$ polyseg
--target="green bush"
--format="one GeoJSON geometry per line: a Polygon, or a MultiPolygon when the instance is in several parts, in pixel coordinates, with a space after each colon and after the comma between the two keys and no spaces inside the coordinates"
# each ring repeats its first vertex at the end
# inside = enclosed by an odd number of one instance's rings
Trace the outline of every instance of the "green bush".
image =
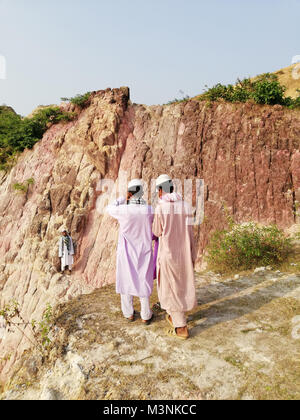
{"type": "Polygon", "coordinates": [[[233,85],[230,85],[226,86],[219,83],[213,87],[209,89],[208,90],[204,95],[202,95],[201,99],[203,99],[211,101],[216,101],[220,99],[222,99],[226,101],[232,102],[232,96],[234,89],[233,85]]]}
{"type": "Polygon", "coordinates": [[[238,80],[236,85],[227,85],[217,84],[211,88],[207,88],[207,90],[204,94],[200,96],[200,100],[214,101],[223,100],[227,102],[246,102],[251,100],[258,104],[273,105],[277,104],[291,108],[295,108],[300,107],[300,90],[299,93],[299,97],[295,99],[289,97],[285,97],[286,87],[281,85],[278,79],[278,75],[267,73],[258,77],[254,80],[247,78],[242,80],[238,80]]]}
{"type": "Polygon", "coordinates": [[[257,79],[253,84],[253,91],[252,96],[255,102],[259,104],[266,104],[273,105],[277,104],[284,105],[286,104],[286,100],[284,96],[286,89],[285,87],[280,85],[277,75],[271,74],[265,74],[257,79]]]}
{"type": "Polygon", "coordinates": [[[74,97],[70,98],[66,98],[66,97],[60,99],[65,102],[69,102],[75,105],[81,107],[79,108],[84,108],[89,105],[90,98],[91,96],[91,92],[88,92],[84,94],[79,94],[74,97]]]}
{"type": "Polygon", "coordinates": [[[208,247],[208,256],[207,258],[210,269],[223,273],[239,270],[246,270],[261,266],[265,266],[269,265],[276,266],[284,261],[292,251],[291,239],[285,236],[283,231],[274,225],[268,226],[260,226],[255,223],[250,223],[246,224],[233,224],[229,230],[216,231],[212,237],[208,247]]]}
{"type": "Polygon", "coordinates": [[[61,111],[59,107],[49,107],[41,109],[34,113],[32,117],[23,118],[14,112],[11,108],[5,107],[0,107],[0,169],[6,170],[16,154],[26,149],[26,148],[31,149],[42,137],[51,124],[55,124],[61,122],[69,121],[75,118],[76,114],[61,111]]]}

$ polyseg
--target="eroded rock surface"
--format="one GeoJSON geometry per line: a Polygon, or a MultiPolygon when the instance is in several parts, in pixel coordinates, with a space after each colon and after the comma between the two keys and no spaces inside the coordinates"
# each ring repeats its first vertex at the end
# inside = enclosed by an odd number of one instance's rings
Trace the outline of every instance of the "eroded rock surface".
{"type": "MultiPolygon", "coordinates": [[[[205,220],[200,228],[194,228],[198,244],[198,265],[202,260],[202,254],[212,231],[225,225],[224,204],[238,222],[251,220],[277,224],[282,228],[289,227],[298,221],[295,213],[297,201],[300,201],[300,113],[279,107],[261,107],[253,104],[235,105],[222,103],[210,104],[194,101],[166,106],[154,106],[132,105],[129,100],[129,90],[125,88],[93,92],[90,107],[81,111],[77,121],[52,126],[33,150],[24,152],[8,176],[1,172],[0,180],[0,306],[12,299],[19,301],[23,319],[39,319],[47,303],[54,305],[73,298],[114,282],[117,223],[97,211],[109,198],[100,197],[96,206],[95,189],[100,179],[118,180],[126,171],[129,178],[141,177],[148,183],[162,173],[167,173],[179,180],[202,178],[205,183],[205,220]],[[59,263],[57,245],[59,236],[58,229],[66,224],[78,246],[74,273],[70,278],[58,274],[59,263]],[[13,190],[14,183],[23,183],[33,177],[35,181],[23,195],[13,190]]],[[[2,332],[0,338],[0,361],[3,379],[8,377],[13,365],[30,343],[21,333],[7,334],[2,332]]]]}

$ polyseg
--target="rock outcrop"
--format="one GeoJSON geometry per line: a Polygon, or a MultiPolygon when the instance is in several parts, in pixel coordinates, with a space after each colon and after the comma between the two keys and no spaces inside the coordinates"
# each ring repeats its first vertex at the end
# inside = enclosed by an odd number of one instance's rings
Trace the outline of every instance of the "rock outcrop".
{"type": "MultiPolygon", "coordinates": [[[[119,180],[126,172],[129,178],[141,177],[150,185],[150,180],[162,173],[168,173],[175,179],[204,179],[205,221],[194,229],[198,244],[198,264],[202,263],[202,255],[212,231],[225,225],[224,205],[238,222],[253,220],[265,223],[275,223],[284,228],[292,226],[297,220],[296,206],[300,199],[300,113],[277,106],[271,107],[248,104],[205,103],[192,100],[174,105],[149,107],[129,103],[129,88],[93,92],[90,107],[81,111],[76,121],[52,126],[33,150],[25,151],[9,174],[0,174],[0,306],[12,299],[19,301],[24,319],[39,319],[47,303],[53,304],[67,300],[113,282],[115,273],[115,254],[117,235],[117,224],[99,210],[111,197],[101,196],[96,203],[96,188],[101,179],[119,180]],[[71,278],[59,274],[58,246],[59,228],[64,225],[69,229],[77,245],[76,263],[71,278]],[[21,194],[14,191],[14,183],[23,183],[34,177],[34,184],[21,194]]],[[[30,343],[20,332],[9,333],[2,330],[0,340],[0,357],[2,361],[2,379],[7,377],[13,364],[30,343]]],[[[68,110],[73,110],[72,105],[63,105],[68,110]]]]}

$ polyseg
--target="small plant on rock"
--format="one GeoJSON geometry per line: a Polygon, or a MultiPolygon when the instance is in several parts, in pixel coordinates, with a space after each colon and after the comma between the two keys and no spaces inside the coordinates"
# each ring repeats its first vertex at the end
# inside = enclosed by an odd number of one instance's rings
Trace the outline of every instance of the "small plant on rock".
{"type": "Polygon", "coordinates": [[[20,183],[15,183],[13,186],[13,188],[16,192],[28,194],[27,193],[30,185],[33,185],[35,181],[33,180],[35,179],[31,178],[27,180],[26,181],[24,184],[20,183]]]}
{"type": "Polygon", "coordinates": [[[49,336],[54,326],[54,320],[52,308],[50,304],[47,304],[45,311],[43,313],[41,321],[37,322],[36,320],[26,321],[21,315],[18,302],[17,303],[14,299],[0,310],[0,317],[2,316],[10,332],[11,332],[15,329],[19,330],[28,340],[33,346],[38,348],[39,351],[43,354],[52,341],[49,336]],[[29,329],[28,334],[27,333],[26,329],[29,329]]]}

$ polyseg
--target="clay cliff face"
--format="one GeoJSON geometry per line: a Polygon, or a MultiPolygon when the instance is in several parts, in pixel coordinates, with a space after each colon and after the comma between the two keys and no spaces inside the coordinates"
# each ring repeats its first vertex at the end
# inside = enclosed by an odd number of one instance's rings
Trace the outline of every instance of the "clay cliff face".
{"type": "MultiPolygon", "coordinates": [[[[104,178],[117,180],[126,170],[129,178],[141,177],[147,182],[165,172],[177,179],[204,179],[205,219],[203,224],[195,229],[198,246],[198,264],[202,262],[202,254],[213,230],[225,226],[224,203],[238,222],[253,220],[265,223],[275,223],[284,228],[297,222],[296,205],[300,198],[300,113],[279,107],[262,107],[250,104],[236,105],[222,103],[210,104],[194,101],[166,106],[152,106],[132,105],[129,101],[129,92],[126,88],[94,92],[89,108],[81,111],[77,121],[52,126],[33,150],[24,152],[10,173],[0,175],[0,306],[12,299],[19,301],[24,319],[39,319],[47,303],[54,304],[94,290],[115,280],[115,257],[118,226],[113,220],[97,211],[95,190],[99,180],[104,178]],[[58,244],[59,228],[65,225],[78,245],[73,276],[67,277],[59,274],[58,244]],[[14,183],[22,183],[33,177],[36,183],[30,185],[27,193],[16,193],[13,188],[14,183]]],[[[12,365],[30,343],[19,333],[9,333],[0,329],[0,359],[9,354],[9,360],[2,361],[2,379],[8,376],[12,365]]],[[[71,105],[64,105],[69,110],[73,110],[71,105]]]]}

